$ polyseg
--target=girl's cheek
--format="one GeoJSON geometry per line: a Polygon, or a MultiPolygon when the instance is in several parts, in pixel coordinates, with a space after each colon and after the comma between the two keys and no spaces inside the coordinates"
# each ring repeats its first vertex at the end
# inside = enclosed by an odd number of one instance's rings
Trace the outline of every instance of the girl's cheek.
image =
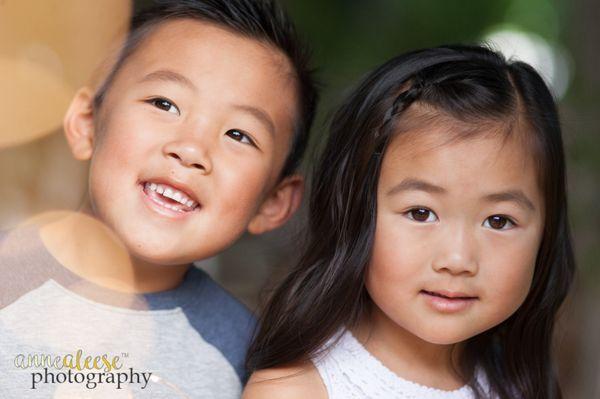
{"type": "Polygon", "coordinates": [[[494,308],[498,318],[504,319],[516,311],[526,298],[530,290],[534,268],[535,257],[531,257],[529,253],[520,253],[516,251],[506,253],[510,256],[498,257],[496,261],[487,263],[479,280],[484,284],[485,294],[494,308]]]}
{"type": "Polygon", "coordinates": [[[372,260],[370,267],[373,279],[385,284],[387,282],[393,281],[394,284],[399,283],[405,283],[408,276],[418,271],[420,265],[427,248],[426,241],[415,235],[411,235],[409,231],[396,220],[393,219],[381,220],[376,232],[372,260]]]}

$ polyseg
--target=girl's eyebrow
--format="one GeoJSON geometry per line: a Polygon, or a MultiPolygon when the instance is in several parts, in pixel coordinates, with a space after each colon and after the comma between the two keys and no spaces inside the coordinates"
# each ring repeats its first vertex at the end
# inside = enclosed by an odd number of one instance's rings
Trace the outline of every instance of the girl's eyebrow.
{"type": "MultiPolygon", "coordinates": [[[[400,192],[413,190],[422,191],[434,194],[443,194],[448,193],[446,189],[426,181],[414,178],[405,178],[398,184],[393,187],[387,192],[387,196],[391,196],[399,193],[400,192]]],[[[519,189],[512,189],[488,194],[483,197],[483,200],[489,202],[513,202],[522,207],[531,211],[535,211],[535,207],[532,201],[519,189]]]]}
{"type": "Polygon", "coordinates": [[[391,196],[403,191],[415,190],[428,192],[435,194],[443,194],[447,192],[446,189],[431,183],[419,179],[413,178],[405,178],[401,182],[390,189],[387,193],[388,196],[391,196]]]}
{"type": "Polygon", "coordinates": [[[509,190],[496,193],[492,193],[487,195],[482,198],[488,202],[513,202],[522,207],[527,209],[531,211],[535,211],[535,207],[533,203],[521,190],[516,189],[514,190],[509,190]]]}

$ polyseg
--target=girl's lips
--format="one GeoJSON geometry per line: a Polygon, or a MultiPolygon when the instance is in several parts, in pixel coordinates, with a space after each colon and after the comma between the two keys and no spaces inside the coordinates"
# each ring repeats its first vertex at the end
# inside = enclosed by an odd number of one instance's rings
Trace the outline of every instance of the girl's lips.
{"type": "Polygon", "coordinates": [[[438,312],[447,313],[453,313],[465,310],[478,300],[478,297],[468,296],[462,293],[454,293],[443,291],[434,292],[430,291],[422,290],[419,295],[423,295],[428,305],[438,312]]]}

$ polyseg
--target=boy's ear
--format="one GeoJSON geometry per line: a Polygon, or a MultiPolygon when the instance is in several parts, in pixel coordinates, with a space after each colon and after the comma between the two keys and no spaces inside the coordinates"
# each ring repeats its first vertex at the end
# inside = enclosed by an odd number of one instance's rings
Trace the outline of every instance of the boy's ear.
{"type": "Polygon", "coordinates": [[[86,160],[90,159],[93,151],[94,135],[93,91],[89,88],[85,87],[78,90],[73,99],[65,115],[63,122],[64,130],[68,144],[74,157],[79,160],[86,160]]]}
{"type": "Polygon", "coordinates": [[[252,234],[261,234],[279,227],[286,223],[296,211],[299,207],[301,203],[304,189],[304,180],[302,176],[298,175],[292,175],[285,178],[272,190],[270,194],[264,201],[256,214],[250,222],[248,226],[248,231],[252,234]]]}

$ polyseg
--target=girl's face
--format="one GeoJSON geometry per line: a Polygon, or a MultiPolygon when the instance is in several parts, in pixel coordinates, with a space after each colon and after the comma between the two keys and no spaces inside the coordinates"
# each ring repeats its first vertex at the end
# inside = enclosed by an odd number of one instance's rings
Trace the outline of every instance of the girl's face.
{"type": "Polygon", "coordinates": [[[519,139],[512,137],[506,139],[500,134],[479,134],[471,138],[444,143],[448,136],[447,128],[434,126],[422,131],[411,131],[395,137],[384,156],[377,194],[377,221],[373,253],[367,274],[366,287],[376,306],[375,310],[389,324],[428,342],[438,344],[454,344],[474,336],[497,325],[514,313],[527,296],[532,280],[536,256],[542,235],[544,206],[530,153],[519,139]]]}

